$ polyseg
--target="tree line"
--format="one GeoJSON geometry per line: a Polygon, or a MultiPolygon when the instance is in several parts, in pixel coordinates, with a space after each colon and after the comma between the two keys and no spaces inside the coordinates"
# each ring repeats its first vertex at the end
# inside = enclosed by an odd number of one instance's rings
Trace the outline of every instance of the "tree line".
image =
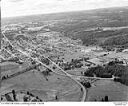
{"type": "Polygon", "coordinates": [[[114,81],[117,81],[123,84],[128,85],[128,66],[125,66],[121,64],[113,62],[109,62],[108,64],[104,66],[101,66],[97,65],[99,66],[89,68],[84,74],[86,76],[93,77],[95,74],[96,77],[107,78],[112,78],[112,75],[115,76],[114,81]]]}

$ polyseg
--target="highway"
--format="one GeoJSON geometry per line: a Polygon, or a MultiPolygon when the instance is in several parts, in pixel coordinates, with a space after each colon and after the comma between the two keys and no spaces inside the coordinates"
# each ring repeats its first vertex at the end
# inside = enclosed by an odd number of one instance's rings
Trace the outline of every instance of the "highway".
{"type": "MultiPolygon", "coordinates": [[[[17,47],[13,46],[13,45],[6,37],[7,42],[15,49],[22,54],[28,57],[28,58],[32,58],[31,59],[36,61],[38,64],[42,65],[47,68],[51,70],[53,72],[59,75],[68,77],[77,83],[82,89],[83,93],[83,98],[82,96],[81,101],[85,101],[87,93],[85,87],[77,80],[81,80],[81,78],[86,79],[93,79],[98,80],[99,78],[99,80],[101,79],[104,80],[102,79],[107,80],[105,79],[109,80],[113,80],[115,78],[107,78],[93,77],[80,76],[76,75],[72,75],[63,70],[63,69],[50,59],[49,58],[42,55],[43,54],[37,54],[41,56],[37,58],[38,57],[34,58],[31,56],[31,52],[24,51],[20,49],[17,47]],[[42,63],[42,61],[40,61],[40,57],[42,57],[49,60],[51,62],[50,65],[45,65],[47,64],[42,63]],[[57,69],[54,69],[50,66],[56,66],[57,69]],[[60,70],[57,70],[58,69],[60,70]]],[[[33,67],[34,69],[34,66],[30,66],[28,69],[24,70],[19,73],[17,73],[10,77],[13,77],[17,75],[19,75],[25,72],[30,71],[33,67]]],[[[10,50],[9,53],[11,53],[10,50]]],[[[14,57],[14,54],[13,55],[14,57]]]]}
{"type": "MultiPolygon", "coordinates": [[[[77,83],[80,87],[81,89],[82,87],[83,95],[81,99],[82,102],[86,100],[86,97],[87,93],[85,88],[78,80],[82,79],[80,78],[87,79],[92,79],[99,80],[97,79],[101,80],[100,79],[104,80],[108,79],[106,80],[113,80],[114,78],[115,77],[109,78],[104,78],[96,77],[92,77],[80,76],[72,75],[63,70],[63,69],[50,59],[48,57],[44,57],[44,56],[40,54],[39,55],[43,56],[43,58],[47,58],[51,63],[53,67],[53,65],[56,66],[59,70],[59,71],[56,69],[54,69],[48,65],[45,64],[40,61],[40,58],[35,58],[31,57],[30,53],[27,52],[17,48],[18,47],[13,46],[13,44],[11,44],[11,43],[8,39],[9,44],[15,49],[22,54],[28,57],[28,58],[32,58],[31,59],[36,61],[38,64],[42,65],[47,68],[51,70],[53,72],[59,75],[68,77],[77,83]],[[62,73],[59,72],[60,70],[61,72],[62,73]]],[[[19,75],[25,72],[32,70],[35,66],[30,66],[28,69],[24,70],[19,73],[17,73],[13,75],[10,77],[9,78],[13,77],[17,75],[19,75]]],[[[13,55],[14,57],[14,54],[13,55]]]]}
{"type": "MultiPolygon", "coordinates": [[[[83,94],[82,98],[81,99],[82,102],[85,101],[86,97],[86,92],[87,94],[85,87],[78,81],[73,77],[71,76],[73,75],[71,75],[66,72],[55,63],[51,60],[48,58],[47,58],[51,63],[52,61],[52,65],[53,63],[56,67],[60,69],[62,73],[64,73],[63,77],[64,76],[67,76],[68,77],[74,81],[82,88],[83,94]]],[[[32,59],[33,60],[34,60],[39,63],[45,67],[49,69],[55,73],[58,74],[58,72],[55,72],[57,71],[51,68],[47,65],[43,63],[37,58],[33,58],[27,53],[23,51],[12,45],[12,44],[4,34],[3,35],[11,46],[15,49],[17,50],[24,55],[32,59]]],[[[61,74],[60,74],[58,75],[63,75],[61,74]]]]}

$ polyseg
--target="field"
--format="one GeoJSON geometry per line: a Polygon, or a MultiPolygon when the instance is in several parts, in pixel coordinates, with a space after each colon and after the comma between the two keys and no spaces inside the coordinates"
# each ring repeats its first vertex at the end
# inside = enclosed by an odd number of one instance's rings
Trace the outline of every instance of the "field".
{"type": "MultiPolygon", "coordinates": [[[[128,101],[128,86],[128,82],[127,78],[128,74],[127,68],[128,62],[128,53],[120,51],[124,49],[128,49],[128,6],[126,7],[108,8],[83,11],[70,12],[50,14],[36,15],[17,17],[10,18],[6,18],[2,19],[2,26],[3,38],[2,43],[6,47],[2,46],[2,47],[13,54],[16,54],[24,63],[4,62],[0,64],[2,80],[1,87],[0,91],[3,96],[14,89],[18,92],[23,90],[31,92],[34,96],[38,96],[41,100],[46,101],[81,101],[81,97],[85,97],[86,90],[82,88],[86,85],[82,81],[83,86],[78,85],[77,81],[71,79],[75,78],[78,80],[77,76],[85,75],[84,71],[89,73],[85,76],[92,76],[97,75],[97,77],[101,77],[104,74],[109,74],[120,77],[122,82],[121,83],[110,80],[96,80],[88,90],[87,101],[101,101],[107,95],[110,101],[128,101]],[[122,66],[114,66],[106,67],[106,64],[116,60],[121,62],[122,66]],[[42,68],[39,68],[34,65],[40,62],[47,65],[51,69],[47,70],[45,66],[38,66],[42,68]],[[99,65],[104,65],[105,69],[100,67],[91,71],[86,70],[99,65]],[[61,68],[68,73],[66,77],[65,75],[67,74],[59,70],[61,68]],[[6,36],[10,40],[11,44],[7,41],[6,36]],[[30,70],[30,63],[34,68],[30,70]],[[56,71],[58,74],[52,73],[56,71]],[[73,75],[68,77],[68,74],[73,75]],[[14,48],[10,45],[13,44],[14,48]],[[27,71],[24,69],[29,68],[27,71]],[[126,70],[124,67],[126,64],[126,70]],[[42,72],[45,70],[47,72],[42,72]],[[30,60],[29,55],[31,58],[30,60]],[[48,60],[51,59],[51,61],[48,60]]],[[[4,57],[9,57],[5,51],[5,53],[1,52],[6,56],[4,57]]]]}
{"type": "Polygon", "coordinates": [[[19,63],[11,62],[5,62],[0,64],[1,68],[1,75],[3,76],[4,75],[8,75],[6,74],[10,75],[13,74],[17,72],[19,72],[24,69],[28,67],[28,65],[29,64],[25,63],[21,65],[17,64],[19,63]]]}
{"type": "Polygon", "coordinates": [[[94,82],[94,86],[92,86],[89,90],[88,88],[88,92],[87,96],[88,94],[87,99],[87,101],[92,101],[96,100],[98,101],[105,97],[106,96],[108,96],[110,102],[111,101],[127,101],[128,99],[128,92],[127,94],[128,90],[128,87],[124,85],[117,82],[114,82],[110,80],[96,80],[98,81],[94,82]]]}
{"type": "Polygon", "coordinates": [[[51,73],[47,78],[48,80],[39,72],[35,70],[36,71],[30,71],[20,75],[14,77],[7,80],[4,80],[1,84],[1,94],[4,94],[11,91],[13,89],[15,89],[17,91],[24,90],[29,91],[40,98],[44,101],[55,101],[55,97],[57,94],[59,102],[60,101],[80,101],[81,97],[82,97],[82,93],[79,86],[72,80],[67,77],[57,75],[51,72],[51,73]]]}

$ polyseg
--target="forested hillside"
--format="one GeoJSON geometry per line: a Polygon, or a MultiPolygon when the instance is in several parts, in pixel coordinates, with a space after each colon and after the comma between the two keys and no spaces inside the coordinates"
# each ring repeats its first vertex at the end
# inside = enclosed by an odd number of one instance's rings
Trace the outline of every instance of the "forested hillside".
{"type": "Polygon", "coordinates": [[[66,36],[70,37],[74,39],[81,39],[85,45],[102,45],[106,46],[119,45],[127,45],[128,39],[127,40],[128,28],[128,7],[121,7],[117,8],[110,8],[91,10],[84,11],[70,12],[60,13],[52,14],[48,14],[32,16],[20,17],[10,18],[2,19],[2,25],[5,25],[9,23],[26,22],[39,22],[52,23],[48,25],[48,28],[51,30],[60,32],[64,34],[64,36],[66,36]]]}

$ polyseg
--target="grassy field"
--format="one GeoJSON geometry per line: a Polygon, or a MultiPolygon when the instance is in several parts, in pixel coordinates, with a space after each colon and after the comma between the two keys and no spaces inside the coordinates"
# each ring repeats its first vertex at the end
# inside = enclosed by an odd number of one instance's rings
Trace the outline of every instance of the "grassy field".
{"type": "Polygon", "coordinates": [[[8,75],[6,74],[10,75],[20,71],[28,67],[28,64],[27,63],[23,63],[22,65],[17,64],[19,63],[11,62],[5,62],[1,64],[0,63],[1,71],[1,75],[3,76],[4,75],[8,75]]]}
{"type": "Polygon", "coordinates": [[[108,96],[110,102],[111,101],[127,101],[128,99],[128,92],[127,94],[128,90],[128,86],[126,86],[120,83],[111,81],[109,80],[96,80],[98,81],[94,82],[94,86],[89,89],[88,92],[87,101],[92,101],[96,100],[98,101],[102,99],[103,97],[108,96]]]}
{"type": "Polygon", "coordinates": [[[76,68],[74,69],[65,71],[72,75],[79,75],[77,76],[83,75],[81,74],[87,70],[84,68],[76,68]]]}
{"type": "Polygon", "coordinates": [[[20,75],[7,80],[4,80],[1,84],[1,91],[0,89],[1,94],[4,94],[11,91],[13,89],[20,91],[18,90],[24,90],[29,91],[40,98],[45,101],[55,101],[55,97],[56,95],[58,96],[58,100],[56,101],[80,101],[81,98],[83,94],[82,93],[79,86],[72,80],[67,77],[57,75],[53,73],[51,73],[51,75],[46,78],[48,78],[48,82],[46,79],[40,72],[34,71],[30,71],[20,75]]]}
{"type": "Polygon", "coordinates": [[[1,68],[1,72],[4,72],[9,70],[13,70],[20,67],[19,66],[17,63],[10,62],[6,62],[1,64],[0,63],[1,68]]]}

